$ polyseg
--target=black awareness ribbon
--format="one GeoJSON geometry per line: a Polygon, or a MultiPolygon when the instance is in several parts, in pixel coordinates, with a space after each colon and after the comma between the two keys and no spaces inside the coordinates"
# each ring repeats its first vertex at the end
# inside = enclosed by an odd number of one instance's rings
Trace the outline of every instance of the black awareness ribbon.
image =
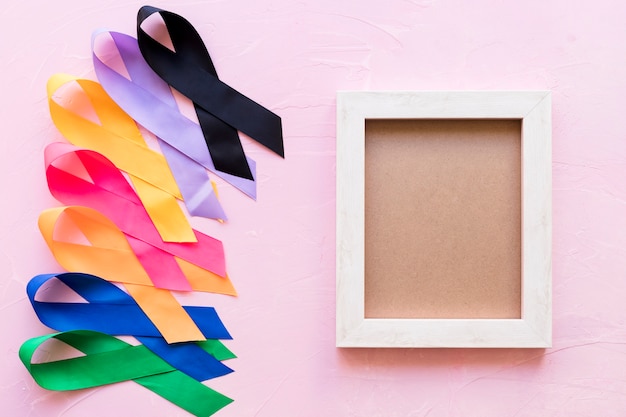
{"type": "Polygon", "coordinates": [[[252,174],[248,165],[237,131],[239,130],[284,158],[284,150],[281,118],[277,115],[219,80],[209,53],[195,28],[184,18],[174,13],[150,6],[142,6],[138,12],[137,19],[137,37],[140,50],[147,63],[162,79],[192,101],[214,165],[219,171],[252,180],[252,174]],[[174,48],[175,52],[160,43],[145,32],[140,25],[155,12],[160,14],[167,29],[174,48]]]}

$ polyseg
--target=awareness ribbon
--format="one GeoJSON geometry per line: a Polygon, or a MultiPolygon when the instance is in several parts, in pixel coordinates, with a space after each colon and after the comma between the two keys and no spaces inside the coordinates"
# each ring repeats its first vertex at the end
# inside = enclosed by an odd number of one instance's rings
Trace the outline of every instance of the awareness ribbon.
{"type": "Polygon", "coordinates": [[[198,326],[207,340],[199,342],[168,344],[161,338],[158,330],[129,295],[114,285],[96,276],[80,273],[63,273],[59,274],[44,274],[33,277],[27,286],[27,295],[40,321],[47,326],[58,331],[85,330],[97,331],[111,335],[127,335],[134,336],[149,349],[171,365],[197,380],[203,381],[229,373],[233,371],[219,361],[224,359],[236,357],[217,339],[231,339],[230,335],[222,323],[214,308],[185,306],[184,308],[198,326]],[[63,294],[63,284],[87,302],[62,302],[49,300],[50,295],[43,301],[37,299],[38,294],[63,294]]]}
{"type": "Polygon", "coordinates": [[[145,210],[140,200],[122,174],[108,159],[96,152],[77,148],[69,144],[61,143],[52,143],[45,148],[46,177],[51,194],[64,204],[86,206],[95,209],[111,220],[126,236],[138,259],[154,283],[156,287],[184,291],[188,291],[192,289],[179,265],[171,255],[174,255],[222,277],[226,276],[224,253],[223,245],[220,241],[192,229],[196,243],[182,243],[163,242],[145,210]],[[88,179],[81,178],[86,174],[88,179]]]}
{"type": "MultiPolygon", "coordinates": [[[[127,290],[169,343],[206,339],[170,291],[154,287],[149,277],[137,259],[124,234],[107,218],[100,213],[88,207],[70,206],[45,210],[39,217],[39,227],[43,237],[59,264],[69,271],[80,271],[101,277],[109,281],[122,282],[127,290]]],[[[180,258],[175,258],[194,290],[236,295],[229,279],[220,277],[180,258]]]]}
{"type": "Polygon", "coordinates": [[[252,174],[252,179],[243,178],[220,171],[215,167],[208,149],[203,143],[203,132],[199,125],[182,114],[177,107],[168,84],[163,81],[148,65],[143,58],[135,38],[118,32],[101,32],[95,32],[92,38],[93,58],[94,68],[99,81],[105,90],[125,112],[145,128],[153,133],[161,141],[163,150],[169,150],[178,157],[174,163],[168,158],[171,166],[179,165],[187,171],[190,179],[178,181],[183,191],[183,184],[203,181],[207,169],[214,173],[250,197],[256,200],[256,162],[248,157],[247,162],[252,174]],[[122,62],[130,79],[120,73],[114,64],[122,62]]]}
{"type": "Polygon", "coordinates": [[[112,336],[88,330],[75,330],[36,337],[27,341],[20,347],[19,355],[22,362],[37,383],[45,389],[63,391],[82,389],[131,380],[145,387],[197,417],[208,417],[233,401],[174,368],[142,345],[134,346],[112,336]],[[82,352],[85,356],[33,364],[33,357],[38,349],[49,339],[56,339],[82,352]]]}
{"type": "Polygon", "coordinates": [[[139,47],[144,58],[153,70],[170,85],[187,97],[193,102],[206,143],[216,168],[221,171],[244,178],[252,179],[237,132],[239,130],[282,157],[284,153],[281,118],[277,115],[219,80],[210,56],[201,38],[193,26],[181,16],[168,11],[149,6],[142,6],[137,14],[137,36],[139,47]],[[143,30],[142,24],[147,18],[156,13],[160,14],[174,49],[174,52],[160,43],[143,30]]]}
{"type": "MultiPolygon", "coordinates": [[[[153,72],[142,58],[135,39],[113,32],[101,31],[95,31],[92,37],[93,60],[96,73],[103,88],[127,113],[139,121],[135,116],[142,113],[142,109],[150,113],[147,118],[140,118],[145,123],[150,124],[150,120],[157,118],[163,110],[173,113],[177,112],[177,104],[170,87],[153,72]],[[129,79],[119,73],[116,64],[123,63],[129,79]],[[120,37],[120,46],[116,45],[115,39],[120,37]],[[155,111],[155,103],[157,107],[164,106],[159,110],[155,111]],[[130,42],[123,38],[130,38],[130,42]]],[[[169,143],[158,137],[159,146],[168,163],[180,190],[189,213],[194,216],[226,220],[226,215],[217,197],[205,168],[188,157],[184,152],[185,148],[178,149],[179,138],[174,132],[169,143]]]]}
{"type": "Polygon", "coordinates": [[[127,172],[145,207],[164,241],[177,242],[195,242],[195,236],[184,213],[175,200],[183,198],[164,156],[149,148],[136,124],[106,93],[98,83],[64,74],[56,74],[50,78],[47,85],[50,114],[54,123],[66,139],[75,145],[94,150],[106,156],[120,169],[127,172]],[[101,124],[91,121],[70,107],[73,102],[82,104],[81,110],[93,111],[101,124]]]}

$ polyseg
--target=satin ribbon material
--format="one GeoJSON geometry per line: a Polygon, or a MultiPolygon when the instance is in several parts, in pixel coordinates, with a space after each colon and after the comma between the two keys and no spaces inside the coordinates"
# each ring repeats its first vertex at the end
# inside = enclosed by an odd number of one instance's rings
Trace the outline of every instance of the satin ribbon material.
{"type": "MultiPolygon", "coordinates": [[[[126,237],[111,221],[95,210],[79,206],[70,206],[45,210],[39,217],[39,226],[43,237],[59,264],[69,271],[79,271],[98,276],[110,281],[123,283],[129,293],[158,329],[168,343],[204,340],[204,336],[170,291],[153,287],[150,278],[137,259],[126,237]]],[[[228,278],[223,278],[179,258],[174,258],[181,268],[194,290],[220,293],[232,295],[236,294],[228,278]]]]}
{"type": "MultiPolygon", "coordinates": [[[[191,342],[168,344],[163,338],[151,337],[135,337],[145,346],[175,368],[198,381],[203,381],[226,375],[234,371],[220,361],[223,360],[210,354],[211,349],[218,347],[213,344],[206,343],[208,342],[221,343],[213,339],[209,339],[199,342],[191,342]]],[[[234,358],[236,356],[232,355],[226,359],[234,358]]],[[[227,349],[222,344],[223,350],[227,349]]]]}
{"type": "Polygon", "coordinates": [[[113,335],[127,335],[134,336],[149,349],[171,365],[197,380],[202,381],[224,375],[233,371],[219,361],[236,357],[217,339],[232,339],[213,307],[183,307],[207,339],[202,342],[169,344],[162,338],[158,330],[130,296],[116,286],[96,276],[79,273],[62,273],[60,274],[42,274],[31,279],[27,286],[27,294],[35,312],[42,323],[56,331],[91,330],[113,335]],[[52,300],[39,301],[36,296],[40,293],[63,294],[62,283],[82,298],[86,302],[67,302],[52,300]]]}
{"type": "Polygon", "coordinates": [[[45,148],[46,176],[51,194],[64,204],[88,206],[98,211],[108,218],[125,234],[129,237],[128,241],[144,268],[152,278],[156,287],[189,292],[191,288],[182,270],[171,255],[174,255],[220,276],[226,275],[223,245],[220,241],[192,229],[196,243],[179,243],[163,242],[139,199],[120,171],[105,157],[96,152],[79,148],[63,143],[52,143],[45,148]],[[81,175],[86,173],[89,178],[85,180],[81,175]]]}
{"type": "MultiPolygon", "coordinates": [[[[46,209],[39,217],[39,226],[41,233],[56,259],[63,267],[71,271],[81,271],[100,276],[110,281],[152,286],[153,282],[138,260],[126,236],[107,218],[97,211],[87,207],[77,206],[46,209]]],[[[237,295],[227,276],[221,277],[181,258],[173,257],[182,270],[193,290],[231,295],[237,295]]]]}
{"type": "MultiPolygon", "coordinates": [[[[177,113],[177,104],[168,85],[164,82],[150,69],[141,56],[135,39],[114,32],[96,31],[92,37],[93,60],[96,73],[102,86],[113,99],[130,115],[141,113],[142,108],[154,112],[154,105],[168,107],[167,111],[177,113]],[[114,63],[123,63],[130,80],[121,75],[114,63]],[[154,103],[146,103],[140,99],[147,94],[154,94],[154,103]],[[120,47],[117,46],[115,40],[119,38],[120,47]],[[115,68],[107,66],[110,61],[115,68]]],[[[157,137],[159,144],[179,187],[188,211],[191,215],[222,220],[227,220],[226,215],[218,200],[217,195],[204,167],[196,162],[183,152],[187,149],[177,147],[181,140],[177,135],[172,134],[170,143],[157,137]]],[[[150,119],[157,117],[158,112],[152,114],[150,119]]]]}
{"type": "Polygon", "coordinates": [[[175,201],[182,198],[175,180],[163,155],[150,149],[147,145],[134,121],[109,97],[98,83],[63,74],[56,74],[49,79],[47,87],[51,118],[61,133],[73,144],[96,151],[106,156],[122,170],[128,173],[143,203],[164,240],[172,242],[195,242],[194,234],[184,213],[175,201]],[[82,115],[67,107],[72,102],[84,103],[85,111],[89,110],[96,114],[101,124],[95,123],[82,115]]]}
{"type": "Polygon", "coordinates": [[[256,200],[256,161],[246,158],[254,179],[243,178],[217,170],[207,148],[203,142],[203,133],[199,125],[182,114],[177,107],[169,87],[147,64],[141,55],[136,38],[117,32],[96,32],[92,37],[94,70],[103,88],[133,119],[157,136],[161,141],[163,150],[177,151],[178,158],[174,162],[168,157],[171,166],[179,165],[187,171],[188,178],[180,181],[182,191],[185,183],[203,181],[202,176],[206,175],[206,168],[250,197],[256,200]],[[109,61],[122,62],[130,79],[120,73],[109,61]]]}
{"type": "MultiPolygon", "coordinates": [[[[160,337],[159,331],[130,296],[115,285],[94,275],[81,273],[39,274],[30,280],[27,286],[27,294],[40,321],[49,327],[59,331],[82,329],[97,331],[113,335],[126,335],[160,337]],[[86,302],[63,302],[55,299],[43,301],[38,300],[39,296],[49,293],[53,295],[61,293],[60,283],[64,284],[75,293],[83,298],[86,302]],[[44,294],[38,294],[41,290],[44,294]]],[[[187,306],[184,307],[207,339],[232,339],[221,321],[214,308],[187,306]]]]}
{"type": "Polygon", "coordinates": [[[182,17],[171,12],[149,6],[142,6],[137,15],[137,36],[139,47],[146,61],[154,71],[170,85],[194,102],[194,106],[210,153],[215,166],[218,170],[247,179],[252,178],[236,129],[239,130],[284,158],[282,126],[280,117],[219,80],[210,56],[198,33],[190,23],[182,17]],[[154,13],[160,14],[175,50],[171,50],[151,37],[141,27],[143,22],[154,13]]]}
{"type": "Polygon", "coordinates": [[[37,383],[45,389],[63,391],[91,388],[109,384],[131,380],[149,389],[164,398],[198,417],[208,417],[233,401],[232,400],[177,370],[142,345],[134,346],[106,334],[84,330],[76,330],[37,337],[27,341],[20,347],[19,355],[22,362],[37,383]],[[82,352],[84,356],[41,363],[33,363],[33,357],[38,349],[50,339],[55,339],[82,352]]]}

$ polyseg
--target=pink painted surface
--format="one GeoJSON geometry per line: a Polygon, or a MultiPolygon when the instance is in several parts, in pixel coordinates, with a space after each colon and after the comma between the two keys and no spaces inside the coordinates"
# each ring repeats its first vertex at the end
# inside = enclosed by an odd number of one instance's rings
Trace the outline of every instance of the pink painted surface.
{"type": "MultiPolygon", "coordinates": [[[[230,274],[241,295],[235,300],[219,296],[192,297],[194,301],[215,304],[235,339],[227,344],[240,356],[229,363],[237,371],[207,384],[236,400],[218,416],[394,416],[427,417],[626,416],[626,183],[626,125],[623,114],[626,89],[626,3],[606,0],[593,1],[535,0],[522,2],[441,0],[339,1],[244,0],[240,1],[164,2],[157,4],[188,17],[206,40],[221,78],[283,116],[286,157],[283,161],[248,141],[244,145],[258,163],[260,196],[256,203],[221,183],[220,192],[231,222],[226,225],[195,219],[195,226],[224,240],[230,274]],[[554,187],[554,348],[546,350],[335,349],[334,344],[334,212],[335,92],[340,89],[548,89],[553,91],[554,187]]],[[[16,356],[22,341],[49,331],[37,320],[25,296],[25,285],[32,275],[60,270],[37,232],[36,220],[41,210],[58,204],[47,193],[43,168],[43,146],[61,138],[49,118],[45,93],[46,78],[58,71],[93,77],[89,49],[91,30],[102,27],[133,34],[135,14],[142,2],[114,0],[103,2],[61,1],[4,2],[0,9],[2,18],[0,119],[2,123],[0,162],[2,198],[0,236],[0,415],[15,417],[183,416],[187,414],[131,382],[81,392],[57,393],[37,387],[16,356]]]]}

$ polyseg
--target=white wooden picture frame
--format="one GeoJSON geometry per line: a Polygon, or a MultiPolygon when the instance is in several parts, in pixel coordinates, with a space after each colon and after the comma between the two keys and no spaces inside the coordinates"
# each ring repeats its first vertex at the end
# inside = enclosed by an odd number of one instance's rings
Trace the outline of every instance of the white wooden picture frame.
{"type": "Polygon", "coordinates": [[[550,348],[552,335],[551,273],[551,97],[548,91],[522,91],[518,92],[339,92],[337,96],[337,184],[336,347],[493,347],[550,348]],[[365,121],[369,119],[514,119],[521,120],[521,243],[521,318],[508,319],[442,318],[366,318],[364,300],[364,231],[365,137],[365,121]]]}

